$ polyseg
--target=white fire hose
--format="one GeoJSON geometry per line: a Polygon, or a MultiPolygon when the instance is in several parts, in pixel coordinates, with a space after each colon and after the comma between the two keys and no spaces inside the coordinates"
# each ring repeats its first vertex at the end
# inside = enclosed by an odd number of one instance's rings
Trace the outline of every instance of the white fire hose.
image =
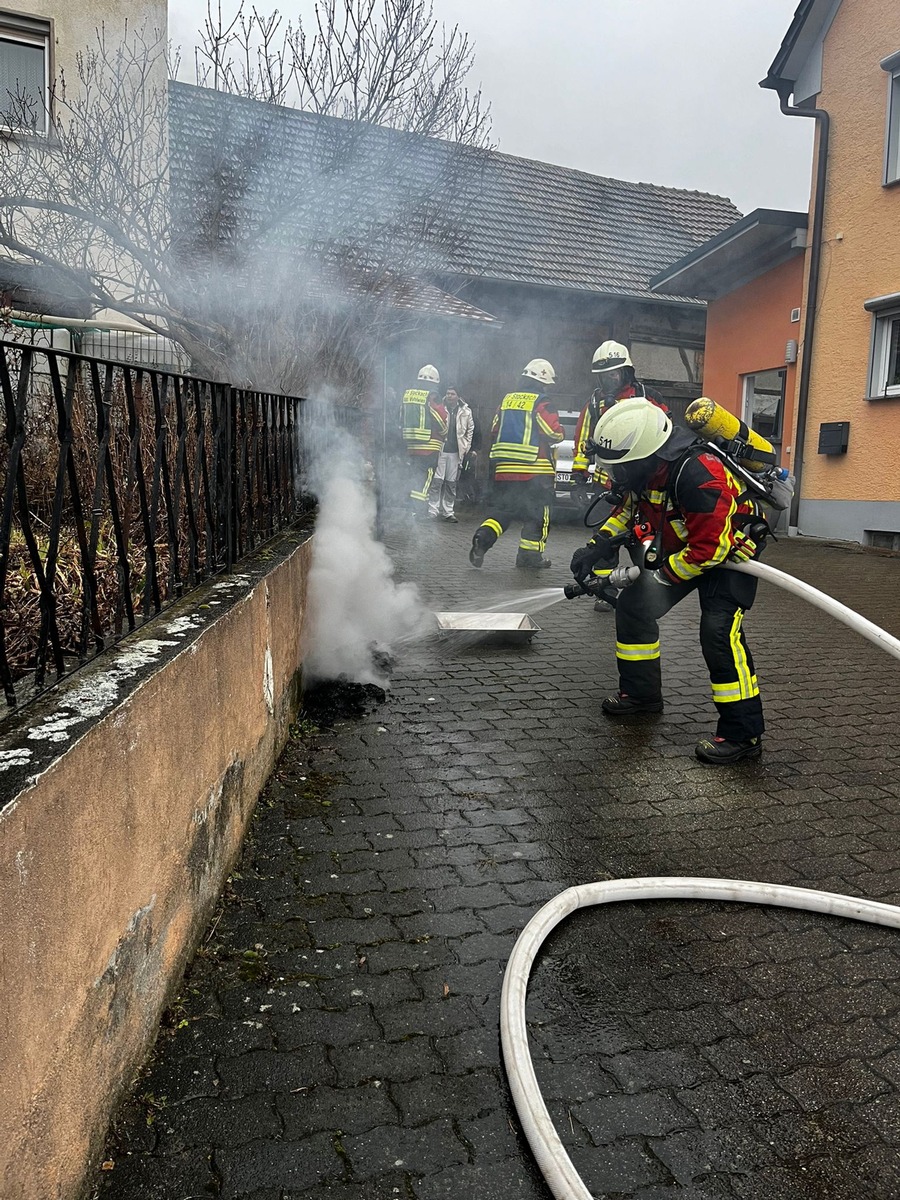
{"type": "MultiPolygon", "coordinates": [[[[531,967],[544,941],[563,919],[578,909],[624,901],[672,899],[731,901],[778,906],[833,915],[900,929],[900,906],[811,889],[748,881],[699,877],[649,877],[596,882],[568,888],[553,898],[534,915],[518,938],[508,962],[502,987],[500,1028],[504,1063],[517,1113],[533,1154],[555,1200],[593,1200],[568,1155],[555,1128],[539,1088],[529,1050],[526,1020],[526,996],[531,967]]],[[[900,641],[860,615],[812,587],[772,567],[753,561],[739,564],[725,564],[728,568],[769,580],[793,594],[801,596],[900,660],[900,641]]]]}
{"type": "Polygon", "coordinates": [[[768,580],[792,594],[803,598],[855,631],[896,658],[900,660],[900,640],[851,609],[811,586],[775,568],[756,561],[722,564],[728,569],[754,575],[763,580],[768,580]]]}

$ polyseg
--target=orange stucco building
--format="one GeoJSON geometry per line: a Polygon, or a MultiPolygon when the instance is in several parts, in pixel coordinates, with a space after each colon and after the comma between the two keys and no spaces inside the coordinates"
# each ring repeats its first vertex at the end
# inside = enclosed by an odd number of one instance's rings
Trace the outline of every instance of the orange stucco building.
{"type": "Polygon", "coordinates": [[[817,135],[801,325],[801,370],[798,376],[794,441],[803,443],[796,522],[801,532],[900,547],[900,271],[900,2],[896,0],[802,0],[763,85],[777,91],[784,110],[816,120],[817,135]]]}

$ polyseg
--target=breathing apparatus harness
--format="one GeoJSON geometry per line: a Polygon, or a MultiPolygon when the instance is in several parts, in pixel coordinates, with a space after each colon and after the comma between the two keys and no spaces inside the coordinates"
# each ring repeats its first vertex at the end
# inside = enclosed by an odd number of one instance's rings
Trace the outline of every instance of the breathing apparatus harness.
{"type": "MultiPolygon", "coordinates": [[[[702,453],[713,453],[745,487],[737,499],[738,504],[748,499],[756,506],[764,505],[781,512],[789,503],[793,488],[787,472],[777,467],[776,456],[752,447],[753,461],[767,461],[762,471],[751,471],[739,461],[741,457],[749,458],[747,441],[736,437],[724,446],[712,441],[698,438],[674,461],[669,473],[662,506],[663,518],[670,509],[681,472],[688,461],[702,453]]],[[[664,518],[653,536],[648,522],[636,521],[631,529],[610,539],[610,549],[644,547],[643,569],[656,570],[663,562],[664,518]]],[[[766,516],[760,512],[739,515],[735,520],[736,527],[757,547],[756,556],[760,553],[768,537],[777,538],[766,516]]],[[[615,600],[606,581],[590,583],[580,580],[564,589],[567,599],[583,594],[599,596],[615,607],[615,600]]],[[[587,529],[598,529],[604,520],[590,520],[594,509],[601,501],[618,507],[625,502],[625,493],[614,488],[596,495],[582,518],[587,529]]],[[[602,448],[589,439],[584,447],[589,455],[602,448]]],[[[642,493],[637,493],[639,505],[642,493]]]]}

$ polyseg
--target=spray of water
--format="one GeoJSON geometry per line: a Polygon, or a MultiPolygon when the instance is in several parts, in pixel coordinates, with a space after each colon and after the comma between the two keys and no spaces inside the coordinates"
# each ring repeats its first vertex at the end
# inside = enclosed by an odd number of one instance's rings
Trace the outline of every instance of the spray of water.
{"type": "Polygon", "coordinates": [[[416,638],[431,626],[431,617],[413,584],[396,582],[393,565],[385,547],[375,536],[376,504],[372,471],[359,440],[349,431],[339,428],[333,416],[334,406],[324,400],[307,405],[304,415],[305,487],[317,497],[319,506],[308,587],[304,661],[305,681],[342,679],[351,682],[387,686],[393,649],[416,638]]]}
{"type": "Polygon", "coordinates": [[[511,590],[490,603],[479,602],[470,604],[466,609],[471,611],[500,612],[508,610],[525,612],[530,614],[541,611],[564,599],[564,589],[560,587],[548,587],[524,592],[511,590]]]}

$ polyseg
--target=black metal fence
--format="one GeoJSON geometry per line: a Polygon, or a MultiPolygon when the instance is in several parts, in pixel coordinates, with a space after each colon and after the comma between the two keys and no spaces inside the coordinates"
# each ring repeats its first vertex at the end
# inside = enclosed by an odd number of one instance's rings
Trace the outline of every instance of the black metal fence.
{"type": "Polygon", "coordinates": [[[0,340],[0,387],[7,453],[0,516],[0,681],[9,707],[42,690],[210,576],[232,569],[233,564],[298,517],[305,507],[299,485],[300,399],[258,392],[185,376],[0,340]]]}

